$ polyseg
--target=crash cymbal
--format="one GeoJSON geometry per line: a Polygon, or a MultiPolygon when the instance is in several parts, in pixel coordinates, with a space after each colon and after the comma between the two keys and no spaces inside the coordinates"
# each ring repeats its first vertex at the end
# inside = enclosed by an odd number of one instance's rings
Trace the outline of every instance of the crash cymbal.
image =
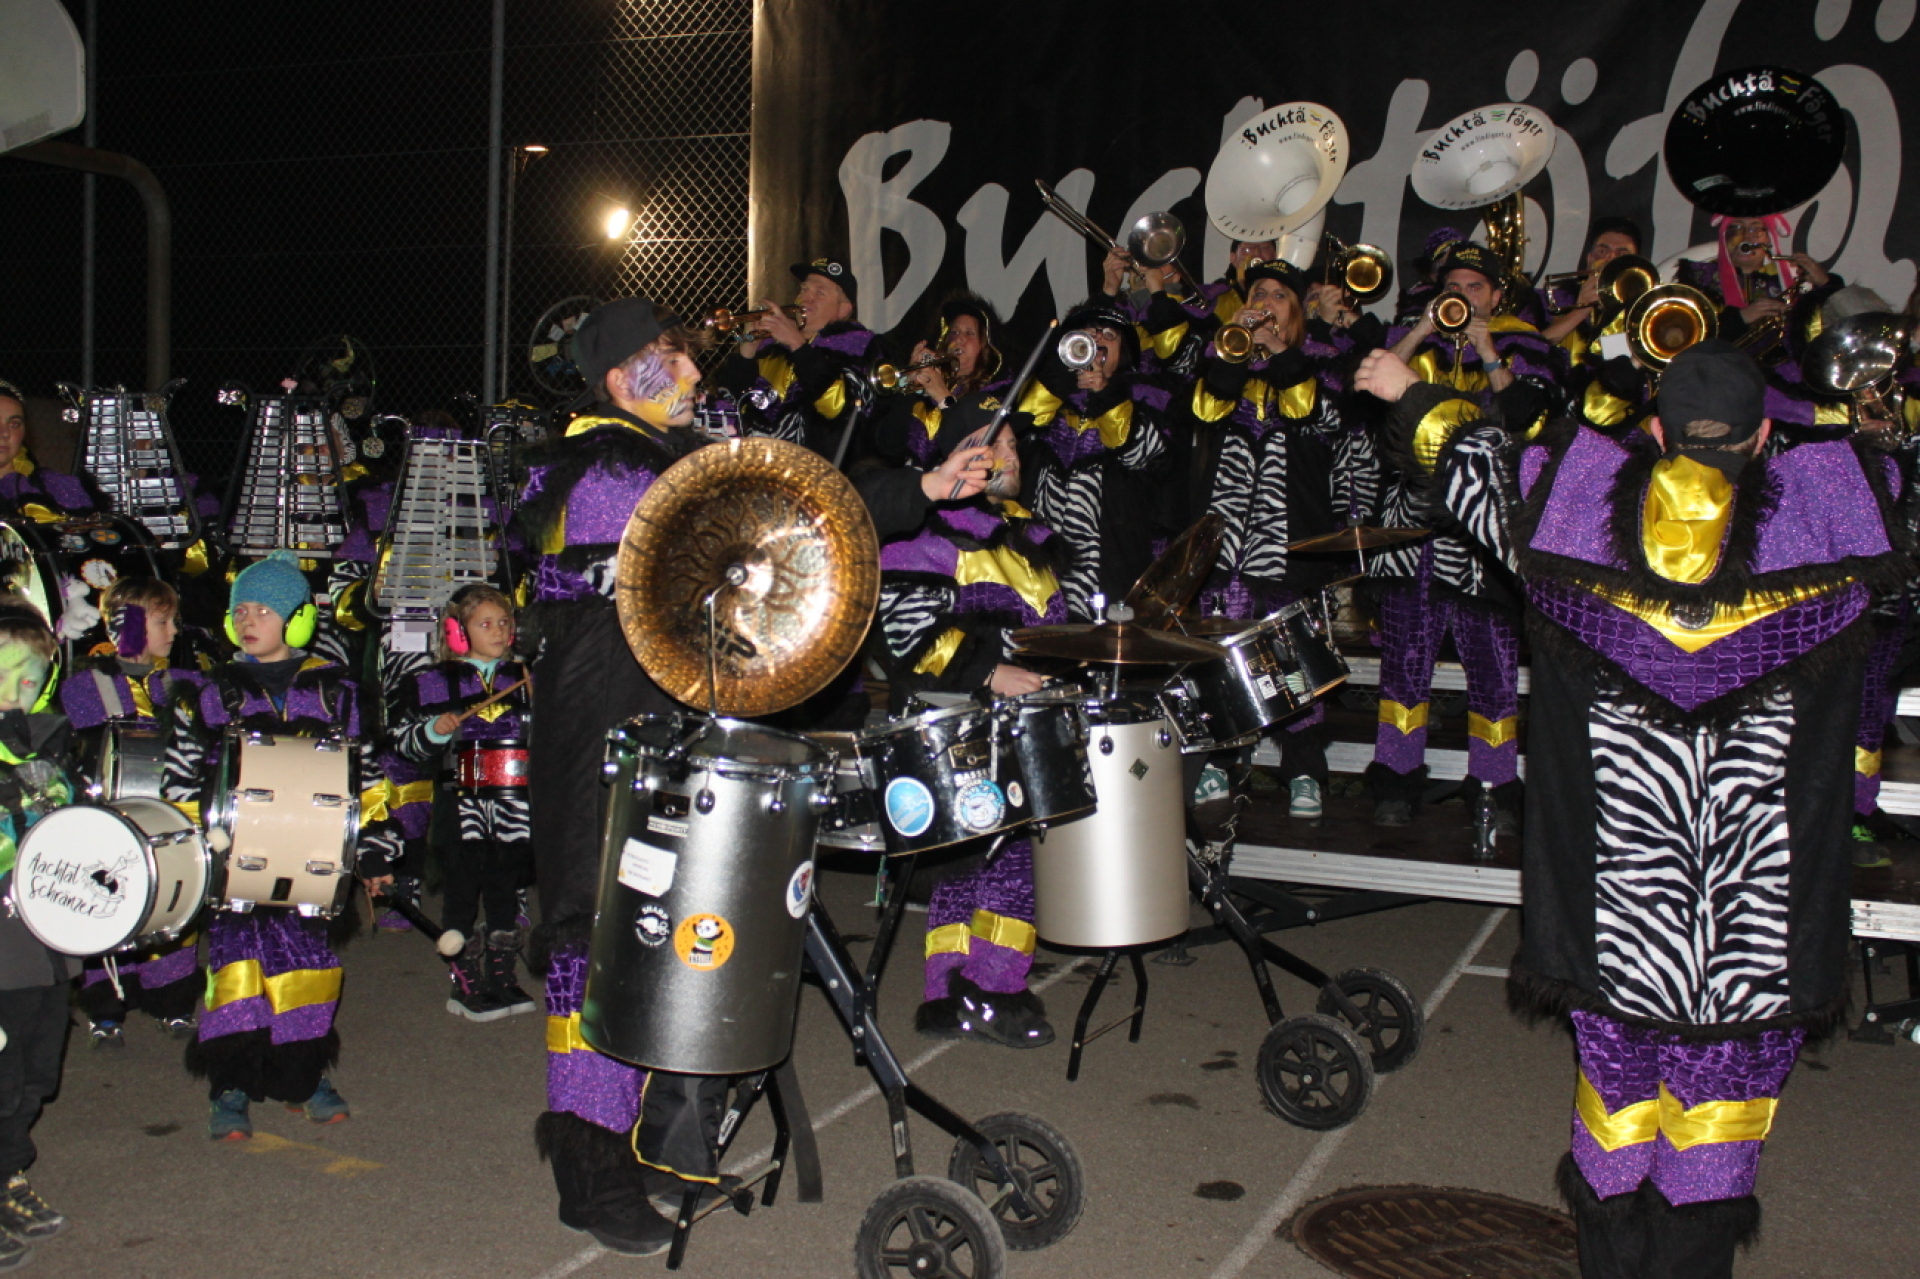
{"type": "Polygon", "coordinates": [[[1388,528],[1358,526],[1289,543],[1287,549],[1294,552],[1321,552],[1370,550],[1416,539],[1428,534],[1431,530],[1415,528],[1388,528]]]}
{"type": "Polygon", "coordinates": [[[825,687],[860,649],[879,599],[878,543],[864,504],[846,478],[824,458],[801,446],[762,437],[707,445],[665,470],[635,507],[622,539],[616,566],[616,605],[623,634],[643,668],[671,696],[704,710],[709,704],[709,650],[706,599],[715,596],[715,706],[722,715],[761,716],[793,706],[825,687]]]}
{"type": "Polygon", "coordinates": [[[1685,198],[1706,212],[1733,217],[1764,216],[1782,212],[1820,194],[1841,164],[1846,143],[1845,119],[1833,95],[1813,76],[1777,66],[1748,66],[1720,73],[1693,89],[1670,118],[1662,150],[1669,177],[1685,198]]]}
{"type": "Polygon", "coordinates": [[[1185,607],[1211,570],[1224,534],[1225,520],[1216,512],[1209,512],[1177,537],[1141,576],[1127,594],[1123,602],[1134,610],[1133,620],[1139,625],[1153,627],[1163,625],[1166,619],[1185,607]]]}
{"type": "Polygon", "coordinates": [[[1180,619],[1180,624],[1188,636],[1207,639],[1237,635],[1258,625],[1258,619],[1248,620],[1209,615],[1180,619]]]}
{"type": "Polygon", "coordinates": [[[1137,665],[1178,665],[1212,660],[1225,656],[1226,650],[1218,645],[1129,623],[1108,622],[1097,625],[1073,624],[1026,628],[1012,633],[1016,649],[1023,654],[1061,658],[1092,664],[1137,665]]]}

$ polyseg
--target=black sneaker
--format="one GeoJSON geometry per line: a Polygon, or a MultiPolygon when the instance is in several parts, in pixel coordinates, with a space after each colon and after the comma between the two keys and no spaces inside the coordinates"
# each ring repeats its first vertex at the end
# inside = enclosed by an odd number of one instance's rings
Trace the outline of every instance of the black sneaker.
{"type": "Polygon", "coordinates": [[[124,1049],[125,1043],[122,1027],[120,1023],[108,1021],[90,1024],[90,1048],[94,1050],[107,1049],[124,1049]]]}
{"type": "Polygon", "coordinates": [[[475,1022],[489,1022],[507,1017],[510,1011],[487,979],[483,966],[483,959],[475,943],[470,943],[468,947],[450,961],[450,992],[446,1007],[449,1012],[475,1022]]]}
{"type": "Polygon", "coordinates": [[[950,988],[961,1004],[960,1030],[966,1036],[1014,1048],[1040,1048],[1053,1042],[1054,1032],[1044,1015],[1044,1005],[1029,991],[1006,993],[986,992],[957,972],[950,980],[950,988]]]}
{"type": "Polygon", "coordinates": [[[676,1224],[660,1213],[643,1197],[636,1203],[623,1203],[617,1206],[601,1204],[586,1232],[607,1250],[631,1256],[652,1256],[666,1251],[671,1246],[676,1224]]]}
{"type": "Polygon", "coordinates": [[[1374,807],[1372,821],[1374,825],[1384,827],[1402,827],[1412,825],[1412,804],[1404,800],[1386,799],[1378,802],[1374,807]]]}
{"type": "Polygon", "coordinates": [[[0,1196],[0,1226],[6,1233],[29,1240],[42,1240],[58,1234],[67,1223],[67,1219],[49,1205],[33,1190],[24,1173],[16,1173],[7,1181],[4,1196],[0,1196]]]}
{"type": "Polygon", "coordinates": [[[0,1230],[0,1271],[10,1270],[24,1264],[31,1258],[33,1250],[28,1242],[4,1230],[0,1230]]]}
{"type": "Polygon", "coordinates": [[[947,1040],[969,1037],[962,1027],[962,1004],[958,996],[951,996],[925,1001],[916,1010],[914,1025],[917,1032],[924,1037],[947,1040]]]}

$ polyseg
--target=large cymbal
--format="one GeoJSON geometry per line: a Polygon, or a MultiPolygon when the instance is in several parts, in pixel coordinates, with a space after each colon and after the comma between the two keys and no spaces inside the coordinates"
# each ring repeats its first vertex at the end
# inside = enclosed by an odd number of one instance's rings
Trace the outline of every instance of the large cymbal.
{"type": "Polygon", "coordinates": [[[1075,624],[1032,627],[1013,632],[1016,649],[1023,654],[1061,658],[1092,664],[1137,665],[1181,665],[1223,658],[1227,652],[1222,646],[1129,623],[1108,622],[1097,625],[1075,624]]]}
{"type": "Polygon", "coordinates": [[[1185,607],[1213,567],[1225,530],[1225,519],[1216,512],[1208,512],[1175,539],[1141,576],[1127,594],[1123,602],[1134,610],[1134,621],[1143,626],[1161,626],[1165,620],[1185,607]]]}
{"type": "Polygon", "coordinates": [[[708,703],[709,653],[706,599],[716,589],[716,708],[725,715],[766,715],[797,704],[826,686],[858,651],[873,617],[879,594],[878,542],[865,506],[852,486],[827,460],[801,446],[761,437],[708,445],[678,462],[657,478],[632,513],[618,553],[616,604],[623,634],[643,668],[671,696],[705,710],[708,703]]]}
{"type": "Polygon", "coordinates": [[[1551,120],[1536,108],[1516,103],[1498,103],[1473,109],[1438,130],[1423,143],[1415,158],[1410,180],[1416,194],[1429,205],[1448,210],[1480,209],[1518,191],[1544,169],[1557,142],[1557,131],[1551,120]]]}
{"type": "Polygon", "coordinates": [[[1813,76],[1776,66],[1749,66],[1720,73],[1692,90],[1669,120],[1662,155],[1672,182],[1689,201],[1706,212],[1733,217],[1763,216],[1782,212],[1820,194],[1841,164],[1846,140],[1845,120],[1832,94],[1813,76]]]}
{"type": "Polygon", "coordinates": [[[1358,526],[1289,543],[1286,549],[1293,552],[1325,552],[1369,550],[1413,540],[1428,534],[1432,530],[1419,528],[1389,528],[1358,526]]]}

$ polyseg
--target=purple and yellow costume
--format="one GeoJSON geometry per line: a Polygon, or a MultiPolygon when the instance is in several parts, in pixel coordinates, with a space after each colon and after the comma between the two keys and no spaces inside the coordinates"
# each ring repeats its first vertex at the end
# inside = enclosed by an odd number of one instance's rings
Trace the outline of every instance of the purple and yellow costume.
{"type": "Polygon", "coordinates": [[[1525,933],[1509,987],[1510,1003],[1527,1016],[1571,1015],[1579,1067],[1563,1186],[1580,1227],[1584,1273],[1591,1275],[1730,1275],[1734,1247],[1758,1227],[1754,1175],[1785,1079],[1805,1038],[1836,1025],[1846,994],[1850,867],[1842,848],[1855,798],[1849,776],[1873,592],[1903,581],[1897,471],[1879,452],[1847,440],[1803,445],[1748,464],[1735,478],[1634,437],[1619,443],[1587,428],[1561,428],[1528,447],[1454,400],[1461,424],[1420,440],[1421,426],[1445,416],[1452,391],[1427,385],[1410,390],[1394,411],[1398,438],[1430,461],[1438,503],[1525,581],[1534,661],[1524,857],[1525,933]]]}
{"type": "Polygon", "coordinates": [[[795,350],[769,343],[754,358],[731,354],[720,378],[725,385],[741,392],[752,411],[747,422],[752,433],[803,445],[831,459],[855,404],[845,375],[850,371],[864,371],[875,359],[878,337],[854,320],[829,323],[811,340],[795,350]]]}

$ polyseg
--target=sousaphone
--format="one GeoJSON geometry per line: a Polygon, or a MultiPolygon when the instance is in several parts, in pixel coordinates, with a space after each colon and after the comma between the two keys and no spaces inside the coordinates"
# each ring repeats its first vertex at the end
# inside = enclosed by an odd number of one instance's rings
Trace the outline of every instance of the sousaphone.
{"type": "Polygon", "coordinates": [[[1214,227],[1234,240],[1253,242],[1277,240],[1304,227],[1327,206],[1345,173],[1350,157],[1347,131],[1339,116],[1320,104],[1300,101],[1269,108],[1243,122],[1225,139],[1208,173],[1204,204],[1214,227]]]}
{"type": "Polygon", "coordinates": [[[1669,120],[1662,155],[1670,178],[1684,197],[1707,213],[1737,218],[1777,214],[1813,198],[1828,184],[1842,161],[1846,136],[1845,120],[1832,94],[1813,76],[1778,66],[1749,66],[1717,74],[1691,91],[1669,120]]]}
{"type": "Polygon", "coordinates": [[[1448,211],[1480,210],[1518,192],[1544,169],[1554,151],[1558,131],[1546,114],[1524,104],[1498,103],[1474,109],[1441,127],[1424,142],[1416,156],[1411,176],[1414,192],[1426,203],[1448,211]]]}

